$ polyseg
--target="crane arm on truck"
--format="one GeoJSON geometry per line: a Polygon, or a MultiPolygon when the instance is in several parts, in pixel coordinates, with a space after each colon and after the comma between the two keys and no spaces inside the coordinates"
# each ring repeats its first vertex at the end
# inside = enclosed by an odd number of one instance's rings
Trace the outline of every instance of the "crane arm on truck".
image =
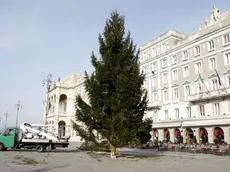
{"type": "Polygon", "coordinates": [[[59,141],[58,137],[53,134],[46,131],[41,128],[35,129],[37,128],[33,128],[30,124],[26,123],[22,123],[20,126],[21,131],[22,129],[23,134],[28,135],[26,136],[33,137],[35,135],[41,136],[45,138],[54,141],[52,142],[57,142],[59,141]]]}

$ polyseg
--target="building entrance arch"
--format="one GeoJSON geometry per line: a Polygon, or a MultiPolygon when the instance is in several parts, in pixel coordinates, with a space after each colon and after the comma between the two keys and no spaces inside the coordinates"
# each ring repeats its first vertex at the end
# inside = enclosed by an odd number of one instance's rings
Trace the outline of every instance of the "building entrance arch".
{"type": "Polygon", "coordinates": [[[188,144],[192,144],[196,142],[193,130],[191,128],[187,128],[186,131],[186,143],[188,144]]]}
{"type": "Polygon", "coordinates": [[[65,136],[66,128],[66,123],[64,121],[60,121],[58,124],[58,134],[59,138],[64,137],[65,136]]]}
{"type": "Polygon", "coordinates": [[[206,129],[204,128],[200,128],[199,131],[199,143],[202,144],[207,144],[208,142],[208,133],[206,129]]]}

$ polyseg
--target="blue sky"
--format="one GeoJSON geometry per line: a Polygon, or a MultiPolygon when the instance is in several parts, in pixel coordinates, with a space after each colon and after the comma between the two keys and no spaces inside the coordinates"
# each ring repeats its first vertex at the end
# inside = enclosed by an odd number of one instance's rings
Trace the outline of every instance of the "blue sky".
{"type": "Polygon", "coordinates": [[[15,104],[20,100],[23,107],[19,115],[19,121],[33,123],[41,123],[43,116],[43,101],[45,97],[45,88],[42,87],[42,80],[46,78],[47,74],[51,72],[55,80],[59,77],[63,77],[67,75],[72,71],[82,74],[86,71],[92,72],[90,57],[92,51],[98,52],[98,34],[103,31],[105,20],[109,17],[112,10],[117,9],[120,13],[125,15],[126,21],[126,28],[131,31],[132,37],[138,46],[171,29],[190,34],[196,32],[200,26],[204,23],[205,19],[210,17],[213,4],[222,11],[226,11],[230,10],[229,0],[210,0],[206,1],[196,0],[191,1],[179,0],[174,1],[170,0],[162,0],[158,1],[154,0],[98,0],[100,1],[88,0],[41,0],[37,1],[23,0],[16,0],[6,1],[0,0],[0,89],[1,93],[0,106],[0,115],[3,119],[0,123],[0,129],[5,123],[4,113],[8,110],[10,114],[8,121],[8,125],[15,126],[16,112],[15,104]]]}

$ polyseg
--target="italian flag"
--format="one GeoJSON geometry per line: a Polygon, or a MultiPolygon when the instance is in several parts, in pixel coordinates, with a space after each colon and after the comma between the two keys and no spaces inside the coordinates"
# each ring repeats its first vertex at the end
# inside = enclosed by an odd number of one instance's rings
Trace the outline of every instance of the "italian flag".
{"type": "Polygon", "coordinates": [[[199,72],[199,81],[200,81],[199,85],[200,89],[199,87],[200,91],[204,92],[203,91],[205,90],[203,89],[205,84],[204,85],[204,81],[201,75],[200,74],[199,72]]]}

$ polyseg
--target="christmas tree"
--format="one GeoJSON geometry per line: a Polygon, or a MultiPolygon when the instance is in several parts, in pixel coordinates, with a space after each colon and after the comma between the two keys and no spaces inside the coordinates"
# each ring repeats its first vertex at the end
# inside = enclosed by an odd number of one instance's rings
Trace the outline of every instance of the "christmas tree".
{"type": "Polygon", "coordinates": [[[152,128],[152,120],[148,118],[144,118],[144,115],[147,109],[147,91],[142,86],[145,79],[144,74],[140,72],[139,65],[139,53],[130,36],[130,32],[126,33],[124,16],[120,15],[117,11],[113,11],[109,19],[107,19],[103,34],[99,34],[99,45],[100,59],[97,59],[93,53],[91,57],[92,64],[95,69],[92,75],[85,74],[85,89],[88,95],[89,100],[88,104],[78,95],[76,99],[76,123],[74,123],[74,128],[81,137],[86,141],[90,141],[99,145],[99,137],[106,140],[110,143],[111,157],[116,157],[116,148],[135,143],[136,144],[143,144],[150,140],[150,132],[152,128]]]}

